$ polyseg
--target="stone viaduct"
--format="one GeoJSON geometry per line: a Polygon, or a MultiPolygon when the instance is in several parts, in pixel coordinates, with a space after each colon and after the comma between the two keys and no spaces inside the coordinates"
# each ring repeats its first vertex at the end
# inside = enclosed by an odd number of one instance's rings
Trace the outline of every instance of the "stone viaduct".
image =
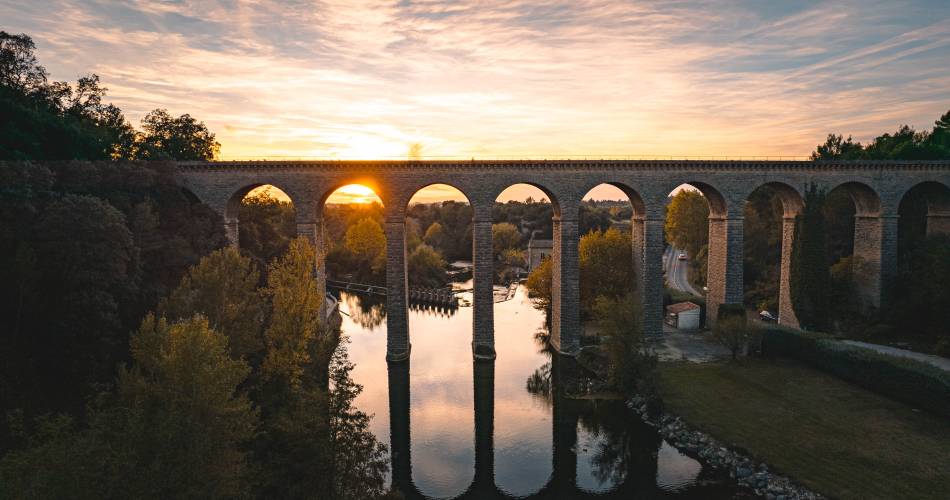
{"type": "MultiPolygon", "coordinates": [[[[446,183],[464,193],[473,208],[474,317],[472,346],[475,358],[494,358],[493,305],[492,205],[506,187],[524,182],[544,191],[554,206],[553,292],[551,340],[558,352],[571,355],[579,351],[579,312],[578,223],[579,207],[587,191],[603,183],[614,185],[627,194],[633,207],[632,232],[635,286],[642,308],[643,327],[646,334],[662,333],[664,218],[668,195],[680,184],[689,184],[702,192],[710,205],[709,229],[707,317],[713,321],[721,304],[743,302],[743,206],[752,191],[768,185],[781,198],[784,208],[779,317],[782,324],[797,326],[788,287],[795,216],[802,209],[805,186],[814,184],[827,191],[843,189],[851,196],[856,209],[854,253],[864,264],[859,285],[863,299],[873,307],[886,302],[888,281],[897,271],[898,205],[911,190],[923,193],[928,203],[928,232],[950,232],[950,162],[672,161],[580,160],[561,161],[535,160],[499,161],[449,161],[180,162],[178,166],[181,184],[198,198],[222,214],[229,239],[237,245],[240,201],[252,189],[269,183],[288,194],[296,207],[297,231],[323,248],[323,207],[330,194],[346,184],[361,184],[372,188],[384,203],[387,248],[387,360],[397,361],[409,358],[410,342],[407,320],[406,210],[411,197],[424,186],[446,183]]],[[[316,263],[316,277],[325,280],[323,258],[316,263]]]]}

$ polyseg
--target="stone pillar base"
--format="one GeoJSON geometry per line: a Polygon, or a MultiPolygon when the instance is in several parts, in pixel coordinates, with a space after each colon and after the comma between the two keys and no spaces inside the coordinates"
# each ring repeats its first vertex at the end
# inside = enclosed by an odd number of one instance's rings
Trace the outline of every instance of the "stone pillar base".
{"type": "Polygon", "coordinates": [[[564,347],[559,343],[555,341],[555,337],[552,336],[551,339],[550,344],[557,354],[568,357],[572,358],[576,358],[579,354],[581,349],[579,345],[565,346],[564,347]]]}
{"type": "Polygon", "coordinates": [[[496,359],[496,353],[494,347],[491,345],[481,344],[474,342],[472,344],[473,359],[477,361],[488,361],[496,359]]]}
{"type": "Polygon", "coordinates": [[[387,351],[386,360],[388,362],[399,362],[408,361],[410,357],[411,347],[411,343],[405,351],[397,352],[387,351]]]}

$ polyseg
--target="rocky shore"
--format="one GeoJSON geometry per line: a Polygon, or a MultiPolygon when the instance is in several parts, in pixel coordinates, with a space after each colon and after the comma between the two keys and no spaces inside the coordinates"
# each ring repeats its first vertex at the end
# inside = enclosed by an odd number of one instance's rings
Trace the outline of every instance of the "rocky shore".
{"type": "Polygon", "coordinates": [[[788,477],[772,472],[766,463],[758,463],[742,453],[727,448],[707,434],[688,428],[679,417],[663,413],[658,416],[650,416],[645,398],[635,396],[627,401],[627,406],[636,413],[649,425],[655,427],[667,442],[685,454],[716,470],[725,471],[742,487],[750,489],[757,496],[771,500],[816,500],[824,497],[796,483],[788,477]]]}

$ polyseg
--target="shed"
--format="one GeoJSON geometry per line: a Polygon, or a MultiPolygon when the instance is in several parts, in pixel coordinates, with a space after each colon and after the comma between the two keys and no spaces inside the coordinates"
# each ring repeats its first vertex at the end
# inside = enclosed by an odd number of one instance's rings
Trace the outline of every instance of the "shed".
{"type": "Polygon", "coordinates": [[[668,325],[681,330],[697,330],[700,326],[700,315],[701,309],[699,305],[691,302],[680,302],[666,306],[666,313],[665,320],[668,325]]]}

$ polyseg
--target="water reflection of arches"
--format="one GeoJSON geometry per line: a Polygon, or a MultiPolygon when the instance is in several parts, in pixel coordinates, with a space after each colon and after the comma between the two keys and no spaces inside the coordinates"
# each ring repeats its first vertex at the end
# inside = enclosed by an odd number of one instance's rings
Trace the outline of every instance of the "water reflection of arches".
{"type": "MultiPolygon", "coordinates": [[[[685,491],[665,491],[657,486],[656,454],[662,442],[656,435],[630,435],[616,442],[612,450],[607,450],[607,460],[616,459],[605,467],[615,467],[603,473],[613,475],[617,482],[604,491],[589,491],[579,486],[577,480],[577,438],[579,425],[598,426],[603,422],[585,421],[584,402],[568,399],[557,389],[561,377],[574,376],[569,372],[575,368],[563,364],[560,357],[555,356],[551,373],[554,381],[550,395],[554,416],[552,428],[554,448],[551,456],[553,472],[544,485],[538,490],[526,496],[514,496],[503,491],[495,484],[494,455],[494,361],[477,361],[473,363],[475,467],[473,480],[467,489],[450,498],[480,500],[527,498],[532,499],[562,499],[566,498],[595,499],[629,498],[646,494],[653,498],[675,497],[685,491]],[[644,439],[652,440],[649,447],[642,446],[644,439]]],[[[393,487],[410,499],[426,498],[413,481],[410,427],[410,362],[394,363],[390,362],[388,370],[389,384],[390,426],[393,487]]],[[[620,420],[629,420],[630,416],[620,413],[620,420]]],[[[619,413],[614,410],[606,413],[619,413]]]]}

